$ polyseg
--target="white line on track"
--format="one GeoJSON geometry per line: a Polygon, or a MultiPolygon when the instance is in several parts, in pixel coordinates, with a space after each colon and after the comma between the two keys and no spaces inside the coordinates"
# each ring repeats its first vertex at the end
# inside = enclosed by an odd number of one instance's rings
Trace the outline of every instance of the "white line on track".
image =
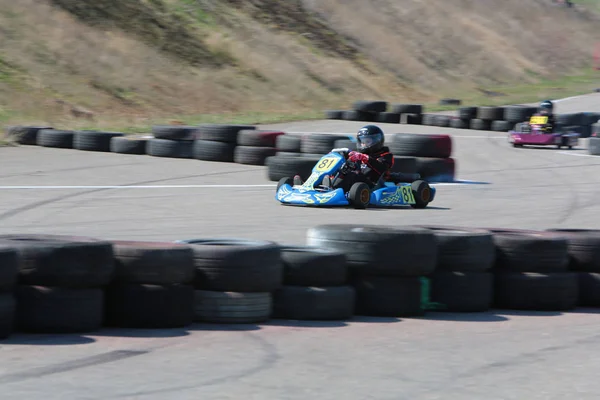
{"type": "Polygon", "coordinates": [[[597,155],[587,154],[573,153],[565,151],[561,151],[557,153],[560,154],[573,156],[584,157],[596,157],[600,159],[600,156],[597,155]]]}

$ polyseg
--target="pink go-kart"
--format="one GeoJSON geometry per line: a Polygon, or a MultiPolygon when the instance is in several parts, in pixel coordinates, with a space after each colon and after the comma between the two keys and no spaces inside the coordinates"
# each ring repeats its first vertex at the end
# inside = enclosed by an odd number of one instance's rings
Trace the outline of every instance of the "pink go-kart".
{"type": "Polygon", "coordinates": [[[559,149],[562,147],[567,147],[570,149],[577,145],[580,134],[576,132],[545,132],[543,129],[547,121],[539,121],[540,123],[536,123],[535,117],[532,117],[532,121],[521,125],[520,132],[514,131],[509,131],[509,143],[512,143],[513,147],[521,147],[525,145],[542,146],[555,146],[559,149]]]}

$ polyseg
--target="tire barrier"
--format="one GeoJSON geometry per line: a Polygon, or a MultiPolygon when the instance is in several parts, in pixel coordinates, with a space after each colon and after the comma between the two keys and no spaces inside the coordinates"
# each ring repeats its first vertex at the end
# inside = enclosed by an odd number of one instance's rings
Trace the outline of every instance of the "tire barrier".
{"type": "MultiPolygon", "coordinates": [[[[458,108],[456,116],[423,113],[425,107],[420,104],[392,104],[391,113],[387,111],[389,103],[381,101],[358,101],[353,104],[353,109],[348,111],[332,110],[325,110],[325,118],[357,121],[423,125],[461,129],[487,130],[488,131],[505,132],[518,129],[516,124],[528,121],[531,116],[537,111],[537,107],[519,105],[497,106],[467,106],[458,108]]],[[[583,139],[589,137],[593,131],[593,124],[600,120],[600,113],[585,112],[566,114],[557,114],[557,126],[563,129],[578,132],[583,139]]],[[[460,100],[452,99],[442,99],[439,104],[450,105],[460,105],[460,100]]]]}
{"type": "Polygon", "coordinates": [[[377,226],[350,224],[318,225],[306,231],[306,244],[290,245],[236,238],[188,239],[173,242],[109,241],[87,237],[52,235],[0,235],[0,339],[6,339],[16,332],[43,333],[90,333],[105,327],[140,329],[184,328],[194,323],[233,323],[254,324],[276,319],[313,320],[347,320],[355,316],[371,316],[405,318],[426,316],[430,312],[482,312],[494,309],[545,311],[568,311],[580,307],[600,307],[600,230],[570,229],[552,229],[541,231],[441,226],[377,226]]]}

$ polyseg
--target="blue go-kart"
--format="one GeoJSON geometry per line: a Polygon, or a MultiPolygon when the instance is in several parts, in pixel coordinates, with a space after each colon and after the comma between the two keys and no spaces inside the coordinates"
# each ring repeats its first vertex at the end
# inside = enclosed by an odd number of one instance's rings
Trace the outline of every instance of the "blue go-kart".
{"type": "Polygon", "coordinates": [[[425,208],[435,197],[436,189],[432,187],[417,174],[391,173],[387,181],[382,177],[372,189],[366,183],[360,182],[353,184],[347,193],[341,188],[333,189],[322,185],[323,177],[329,174],[332,182],[339,173],[346,175],[357,171],[363,163],[354,163],[348,159],[348,149],[333,149],[331,152],[321,157],[312,170],[311,174],[304,184],[300,186],[295,186],[291,177],[282,178],[278,183],[276,193],[276,199],[284,204],[318,206],[352,206],[358,209],[364,209],[370,206],[380,207],[401,206],[409,206],[420,209],[425,208]]]}

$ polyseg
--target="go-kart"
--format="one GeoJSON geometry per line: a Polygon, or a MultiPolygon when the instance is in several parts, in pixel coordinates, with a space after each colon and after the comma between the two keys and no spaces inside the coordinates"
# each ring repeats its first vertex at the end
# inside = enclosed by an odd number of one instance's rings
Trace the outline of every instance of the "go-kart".
{"type": "Polygon", "coordinates": [[[405,205],[421,209],[426,207],[435,197],[436,189],[420,178],[418,174],[391,173],[388,179],[380,179],[373,188],[362,182],[354,183],[346,193],[341,187],[335,189],[322,185],[324,176],[329,175],[333,179],[340,173],[344,175],[355,173],[364,164],[351,161],[348,157],[349,149],[334,149],[319,159],[313,168],[310,177],[301,185],[294,185],[291,177],[282,178],[278,183],[275,198],[283,204],[318,206],[352,206],[358,209],[364,209],[370,206],[388,207],[392,206],[405,205]]]}
{"type": "Polygon", "coordinates": [[[577,145],[580,134],[576,132],[554,132],[548,133],[544,132],[544,128],[547,124],[548,118],[547,116],[533,116],[529,123],[523,124],[519,132],[515,131],[510,131],[508,141],[515,147],[521,147],[524,145],[535,145],[542,146],[555,145],[559,149],[564,146],[572,150],[572,147],[577,145]]]}

